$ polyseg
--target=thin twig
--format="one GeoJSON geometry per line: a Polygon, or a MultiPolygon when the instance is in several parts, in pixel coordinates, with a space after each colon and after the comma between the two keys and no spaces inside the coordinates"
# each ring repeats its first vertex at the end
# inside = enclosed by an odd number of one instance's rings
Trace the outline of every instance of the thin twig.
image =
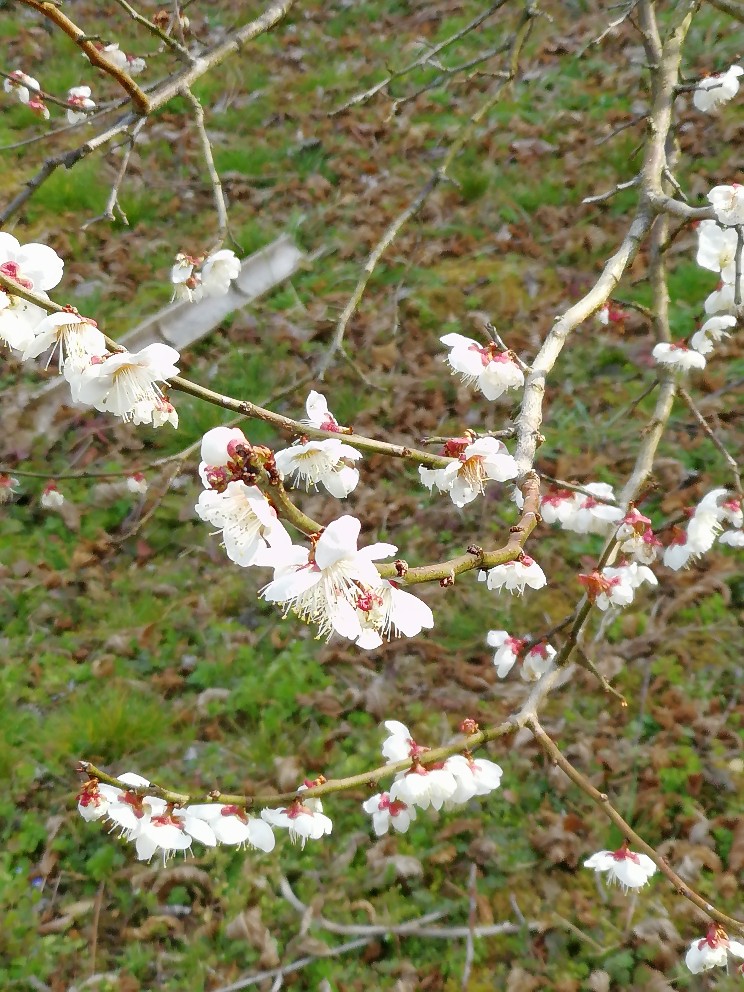
{"type": "Polygon", "coordinates": [[[221,247],[228,233],[228,220],[227,207],[221,180],[215,164],[211,142],[205,125],[204,110],[199,100],[189,88],[184,88],[183,95],[192,106],[195,125],[199,135],[202,148],[202,152],[212,188],[213,196],[217,218],[217,234],[212,246],[207,250],[207,254],[212,254],[221,247]]]}
{"type": "Polygon", "coordinates": [[[740,499],[744,497],[740,470],[737,462],[712,429],[688,392],[684,387],[678,385],[677,391],[695,418],[702,430],[722,456],[729,468],[734,480],[736,494],[740,499]]]}
{"type": "Polygon", "coordinates": [[[427,48],[424,54],[400,70],[390,73],[385,79],[366,90],[356,95],[339,107],[329,113],[329,117],[335,117],[353,107],[366,102],[389,85],[393,81],[429,63],[431,59],[476,29],[486,20],[508,2],[508,0],[498,0],[461,29],[431,48],[427,48]]]}
{"type": "Polygon", "coordinates": [[[194,63],[195,59],[184,45],[181,44],[151,21],[138,12],[125,0],[115,0],[116,3],[126,11],[131,18],[144,27],[169,47],[179,59],[190,64],[194,63]]]}
{"type": "Polygon", "coordinates": [[[147,118],[141,118],[133,126],[116,176],[107,200],[103,213],[83,223],[80,229],[85,230],[100,220],[115,221],[115,212],[117,209],[122,222],[128,226],[128,219],[118,199],[120,190],[128,169],[131,156],[134,149],[137,137],[147,122],[147,118]]]}

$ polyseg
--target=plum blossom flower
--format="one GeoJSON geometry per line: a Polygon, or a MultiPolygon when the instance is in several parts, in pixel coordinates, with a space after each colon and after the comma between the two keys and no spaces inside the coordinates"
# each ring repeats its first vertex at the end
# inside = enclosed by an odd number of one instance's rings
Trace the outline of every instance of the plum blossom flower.
{"type": "Polygon", "coordinates": [[[28,104],[31,99],[32,93],[38,94],[40,90],[40,85],[36,79],[28,75],[21,70],[17,69],[9,73],[9,77],[4,80],[3,86],[5,93],[14,93],[19,101],[24,104],[28,104]]]}
{"type": "Polygon", "coordinates": [[[328,637],[335,631],[351,640],[356,640],[363,631],[357,612],[359,597],[371,590],[378,590],[382,581],[373,563],[376,559],[389,556],[397,550],[396,546],[380,543],[358,550],[357,545],[361,526],[358,519],[345,515],[327,526],[304,562],[290,567],[265,587],[262,594],[267,601],[283,604],[285,615],[291,610],[303,621],[318,624],[320,637],[328,637]]]}
{"type": "Polygon", "coordinates": [[[12,279],[26,289],[38,293],[45,292],[57,286],[63,275],[64,262],[53,249],[46,245],[38,243],[29,243],[21,246],[16,238],[5,232],[0,232],[0,273],[12,279]]]}
{"type": "Polygon", "coordinates": [[[669,545],[665,548],[662,560],[665,566],[676,571],[687,566],[690,561],[699,554],[692,548],[688,541],[688,537],[686,531],[675,527],[673,531],[672,539],[669,545]]]}
{"type": "Polygon", "coordinates": [[[691,347],[703,355],[707,355],[714,350],[714,344],[720,343],[725,337],[729,336],[729,329],[734,327],[737,322],[735,317],[731,315],[717,315],[708,319],[697,332],[693,334],[690,340],[691,347]]]}
{"type": "Polygon", "coordinates": [[[697,262],[700,266],[715,272],[721,272],[721,279],[725,282],[733,282],[735,275],[735,261],[737,246],[737,238],[736,231],[730,228],[721,227],[712,218],[700,222],[697,230],[698,238],[697,262]]]}
{"type": "Polygon", "coordinates": [[[634,597],[634,590],[629,580],[629,576],[623,570],[605,568],[601,573],[597,571],[587,574],[580,574],[578,578],[580,583],[586,588],[588,597],[600,610],[605,611],[611,606],[626,606],[632,604],[634,597]]]}
{"type": "Polygon", "coordinates": [[[623,516],[623,510],[605,501],[615,499],[613,488],[608,484],[599,482],[586,484],[583,488],[587,492],[574,494],[575,509],[567,528],[579,533],[606,534],[623,516]]]}
{"type": "Polygon", "coordinates": [[[717,967],[725,967],[728,963],[729,957],[744,958],[744,943],[730,939],[725,931],[719,924],[711,923],[706,936],[701,939],[695,939],[691,944],[685,957],[685,964],[691,973],[698,974],[717,967]]]}
{"type": "Polygon", "coordinates": [[[505,678],[513,667],[525,645],[525,640],[510,636],[506,630],[490,630],[487,635],[487,645],[497,649],[494,655],[493,662],[497,669],[498,678],[505,678]]]}
{"type": "Polygon", "coordinates": [[[19,486],[19,479],[6,474],[0,474],[0,505],[10,502],[16,493],[19,486]]]}
{"type": "Polygon", "coordinates": [[[384,723],[385,728],[388,732],[388,736],[383,743],[381,750],[388,763],[393,763],[411,758],[415,759],[429,749],[415,742],[407,726],[398,721],[390,720],[384,723]]]}
{"type": "Polygon", "coordinates": [[[415,759],[411,771],[397,775],[390,789],[389,795],[391,801],[400,801],[409,806],[416,806],[422,809],[432,807],[437,810],[441,809],[447,799],[451,799],[458,790],[458,784],[452,772],[442,765],[425,767],[415,759]]]}
{"type": "Polygon", "coordinates": [[[58,509],[64,504],[65,500],[64,495],[59,491],[55,482],[51,480],[45,484],[40,497],[40,504],[45,509],[58,509]]]}
{"type": "Polygon", "coordinates": [[[520,670],[520,674],[523,680],[529,682],[536,682],[545,674],[557,652],[552,646],[543,642],[537,644],[528,651],[524,656],[520,670]]]}
{"type": "Polygon", "coordinates": [[[136,472],[126,478],[126,487],[128,491],[134,495],[145,495],[148,488],[146,478],[142,472],[136,472]]]}
{"type": "Polygon", "coordinates": [[[667,365],[684,372],[694,369],[705,369],[706,361],[701,353],[691,349],[685,345],[678,342],[674,343],[660,342],[654,347],[652,354],[657,363],[667,365]]]}
{"type": "Polygon", "coordinates": [[[354,603],[362,631],[356,642],[359,647],[370,649],[380,646],[384,640],[390,640],[391,636],[398,637],[413,637],[420,633],[422,629],[430,629],[434,624],[433,614],[429,606],[415,596],[398,587],[394,581],[382,580],[379,587],[360,590],[354,603]]]}
{"type": "Polygon", "coordinates": [[[277,469],[285,477],[291,478],[294,486],[303,486],[307,489],[321,485],[335,498],[344,498],[355,489],[359,480],[359,470],[350,463],[363,457],[360,452],[336,438],[330,438],[325,440],[300,442],[287,449],[277,452],[275,456],[277,469]]]}
{"type": "Polygon", "coordinates": [[[719,185],[710,190],[707,197],[713,208],[719,223],[725,226],[734,226],[744,223],[744,188],[739,183],[729,185],[719,185]]]}
{"type": "Polygon", "coordinates": [[[503,772],[502,768],[494,762],[481,758],[475,759],[469,754],[457,754],[447,758],[443,768],[454,776],[456,784],[455,792],[447,799],[445,805],[449,807],[467,802],[473,797],[486,795],[500,787],[503,772]]]}
{"type": "Polygon", "coordinates": [[[47,368],[56,351],[60,372],[67,362],[71,363],[76,371],[81,373],[89,365],[92,358],[102,356],[106,351],[105,339],[95,322],[71,309],[60,312],[51,313],[42,319],[35,329],[33,338],[25,347],[22,357],[24,361],[32,358],[36,358],[46,351],[51,349],[47,364],[47,368]]]}
{"type": "Polygon", "coordinates": [[[199,474],[204,486],[209,487],[208,469],[217,469],[226,467],[235,457],[237,446],[250,446],[243,432],[238,428],[220,426],[208,430],[203,437],[201,445],[201,461],[199,467],[199,474]]]}
{"type": "Polygon", "coordinates": [[[332,831],[332,822],[330,818],[317,809],[312,808],[297,798],[287,808],[273,809],[265,809],[261,811],[261,819],[272,826],[289,830],[290,839],[304,848],[307,839],[319,839],[325,835],[330,835],[332,831]]]}
{"type": "Polygon", "coordinates": [[[176,301],[197,302],[202,299],[204,294],[200,274],[194,270],[199,263],[199,259],[181,252],[176,255],[175,261],[171,269],[171,281],[173,288],[172,302],[176,301]]]}
{"type": "Polygon", "coordinates": [[[544,522],[549,524],[558,523],[566,529],[572,529],[577,506],[576,494],[572,491],[564,489],[555,489],[550,491],[541,498],[540,512],[544,522]]]}
{"type": "Polygon", "coordinates": [[[229,290],[231,281],[237,278],[240,272],[240,261],[232,250],[226,249],[221,249],[208,256],[201,265],[201,288],[205,296],[214,296],[225,295],[229,290]]]}
{"type": "MultiPolygon", "coordinates": [[[[735,279],[730,282],[721,282],[718,286],[706,299],[704,303],[704,312],[709,315],[718,315],[722,314],[737,315],[739,307],[735,286],[735,279]]],[[[744,296],[744,275],[741,276],[739,284],[740,291],[739,296],[744,296]]]]}
{"type": "Polygon", "coordinates": [[[741,528],[744,524],[744,511],[742,507],[742,501],[735,497],[723,500],[718,507],[721,516],[721,520],[736,528],[741,528]]]}
{"type": "Polygon", "coordinates": [[[483,437],[475,440],[466,437],[451,439],[445,443],[442,454],[455,456],[445,468],[429,469],[420,465],[419,472],[422,484],[431,490],[435,485],[441,493],[448,493],[456,506],[463,507],[474,500],[485,491],[485,483],[490,480],[502,482],[515,478],[518,473],[516,462],[504,443],[493,437],[483,437]]]}
{"type": "Polygon", "coordinates": [[[524,554],[518,560],[495,566],[486,571],[479,571],[478,581],[486,581],[488,589],[499,591],[504,587],[509,593],[517,592],[520,596],[526,587],[537,589],[541,588],[547,584],[547,579],[541,567],[530,557],[524,554]]]}
{"type": "Polygon", "coordinates": [[[311,389],[306,401],[306,409],[307,417],[300,422],[320,430],[332,432],[338,432],[342,430],[338,422],[329,409],[325,395],[311,389]]]}
{"type": "Polygon", "coordinates": [[[631,888],[639,888],[646,884],[650,878],[656,871],[656,865],[646,854],[638,854],[629,850],[626,844],[619,849],[613,852],[605,850],[594,854],[584,862],[584,866],[593,869],[597,872],[606,872],[610,882],[617,882],[625,892],[631,888]]]}
{"type": "Polygon", "coordinates": [[[67,100],[70,109],[67,110],[67,119],[70,124],[74,124],[86,120],[89,112],[97,107],[95,103],[91,98],[91,87],[83,85],[82,86],[73,87],[68,91],[67,100]]]}
{"type": "Polygon", "coordinates": [[[28,346],[33,342],[35,330],[40,321],[46,316],[46,312],[40,307],[35,304],[30,303],[18,296],[12,295],[0,289],[0,342],[5,344],[20,357],[28,346]]]}
{"type": "Polygon", "coordinates": [[[204,521],[212,524],[221,530],[223,543],[228,557],[238,565],[248,567],[256,563],[256,555],[270,546],[278,530],[286,532],[263,493],[256,486],[249,486],[241,481],[230,481],[224,491],[206,490],[201,493],[195,508],[197,515],[204,521]]]}
{"type": "Polygon", "coordinates": [[[145,59],[124,53],[120,48],[119,43],[115,43],[104,46],[100,49],[108,58],[111,63],[117,68],[121,70],[125,70],[129,75],[133,77],[141,73],[146,67],[145,59]]]}
{"type": "Polygon", "coordinates": [[[408,806],[401,801],[391,800],[389,793],[383,792],[372,796],[362,804],[362,809],[372,817],[373,829],[378,837],[387,834],[391,826],[397,832],[406,833],[410,825],[416,818],[416,809],[412,806],[408,806]]]}
{"type": "Polygon", "coordinates": [[[110,800],[100,792],[98,779],[89,779],[81,788],[77,797],[79,814],[87,821],[92,821],[100,819],[106,816],[110,800]]]}
{"type": "Polygon", "coordinates": [[[268,853],[274,849],[275,837],[269,824],[261,819],[249,817],[244,809],[239,806],[214,803],[185,806],[184,812],[207,823],[212,831],[218,843],[232,846],[256,848],[268,853]]]}
{"type": "Polygon", "coordinates": [[[163,399],[163,394],[157,383],[165,381],[180,372],[174,363],[181,357],[176,350],[164,344],[154,343],[137,352],[123,352],[109,356],[104,360],[89,365],[80,375],[77,393],[80,402],[92,405],[98,410],[111,413],[128,421],[133,419],[136,411],[139,422],[151,422],[156,409],[163,399]]]}
{"type": "Polygon", "coordinates": [[[695,107],[702,112],[707,113],[717,109],[721,105],[732,100],[739,90],[739,77],[744,71],[739,65],[733,64],[726,72],[706,77],[700,80],[693,93],[693,102],[695,107]]]}
{"type": "Polygon", "coordinates": [[[487,400],[494,400],[510,389],[521,387],[524,383],[524,374],[509,352],[503,352],[493,343],[483,346],[471,339],[456,333],[450,333],[440,338],[441,342],[451,350],[446,360],[454,372],[458,373],[466,384],[475,383],[487,400]]]}
{"type": "Polygon", "coordinates": [[[687,541],[696,553],[701,554],[710,550],[714,543],[717,535],[722,529],[722,521],[726,515],[721,506],[726,495],[726,489],[716,489],[705,495],[696,507],[687,527],[687,541]]]}

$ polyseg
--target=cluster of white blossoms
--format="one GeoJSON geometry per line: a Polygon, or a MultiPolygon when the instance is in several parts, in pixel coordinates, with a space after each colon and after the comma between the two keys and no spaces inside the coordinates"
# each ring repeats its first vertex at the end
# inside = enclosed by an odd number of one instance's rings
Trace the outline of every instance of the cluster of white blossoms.
{"type": "Polygon", "coordinates": [[[232,250],[220,249],[205,257],[191,255],[181,252],[177,255],[171,270],[171,281],[173,289],[172,301],[197,302],[205,297],[225,295],[229,291],[231,282],[238,277],[241,267],[240,261],[232,250]]]}
{"type": "Polygon", "coordinates": [[[487,400],[496,400],[509,390],[519,388],[524,384],[524,374],[511,353],[500,349],[493,343],[483,346],[474,340],[457,333],[451,333],[440,337],[441,342],[451,350],[446,360],[454,373],[458,373],[466,384],[475,383],[487,400]]]}
{"type": "Polygon", "coordinates": [[[743,68],[735,64],[724,72],[708,76],[700,80],[693,93],[693,103],[698,110],[707,113],[717,109],[723,104],[730,101],[739,91],[739,78],[744,72],[743,68]]]}
{"type": "Polygon", "coordinates": [[[525,682],[537,682],[548,669],[557,652],[552,646],[545,642],[534,643],[528,638],[517,638],[512,636],[505,630],[490,630],[487,635],[487,645],[496,649],[493,660],[499,678],[505,678],[521,656],[520,675],[525,682]]]}
{"type": "MultiPolygon", "coordinates": [[[[178,427],[178,415],[159,385],[178,373],[179,352],[165,344],[154,343],[137,352],[122,350],[109,354],[105,338],[93,319],[80,315],[72,306],[50,313],[10,292],[0,289],[0,343],[5,344],[22,362],[34,359],[48,352],[47,368],[56,354],[59,371],[69,383],[73,401],[91,406],[137,424],[150,424],[156,428],[168,423],[178,427]]],[[[10,234],[0,231],[0,272],[23,288],[46,300],[47,291],[57,286],[63,275],[63,260],[48,246],[35,243],[22,245],[10,234]]]]}
{"type": "Polygon", "coordinates": [[[623,511],[616,505],[613,487],[606,483],[597,482],[582,485],[582,493],[564,489],[553,489],[541,498],[540,511],[543,521],[550,524],[557,523],[564,529],[582,534],[599,534],[605,536],[609,534],[623,517],[623,511]]]}
{"type": "MultiPolygon", "coordinates": [[[[283,808],[261,810],[260,817],[249,817],[243,807],[230,804],[214,803],[178,805],[158,796],[147,795],[148,780],[135,773],[127,772],[117,779],[125,788],[100,782],[94,778],[87,780],[78,794],[78,810],[86,821],[104,820],[127,841],[134,842],[138,860],[149,861],[157,852],[162,854],[164,862],[177,853],[191,851],[194,840],[208,848],[221,845],[256,848],[267,853],[274,849],[275,839],[272,828],[287,829],[291,840],[304,846],[307,839],[318,839],[332,832],[332,822],[322,811],[320,799],[309,797],[305,800],[299,795],[283,808]]],[[[297,790],[299,794],[315,783],[307,782],[297,790]]]]}
{"type": "Polygon", "coordinates": [[[475,439],[470,433],[469,436],[448,439],[442,447],[442,455],[452,459],[447,465],[441,468],[430,469],[423,466],[418,467],[421,483],[431,490],[435,487],[442,493],[447,493],[456,506],[463,507],[485,492],[485,483],[490,480],[504,482],[516,478],[518,471],[516,462],[502,441],[488,436],[475,439]]]}
{"type": "Polygon", "coordinates": [[[729,495],[726,489],[717,489],[706,494],[694,510],[685,529],[675,528],[672,541],[664,552],[663,563],[675,571],[687,566],[692,560],[711,550],[717,538],[719,543],[735,547],[744,547],[744,517],[741,502],[738,498],[729,495]],[[731,528],[722,533],[726,524],[731,528]]]}
{"type": "MultiPolygon", "coordinates": [[[[275,461],[278,472],[285,482],[291,481],[292,485],[307,490],[321,486],[331,495],[337,498],[344,498],[355,489],[359,481],[359,471],[353,463],[362,458],[361,452],[335,438],[314,441],[302,438],[289,448],[276,453],[275,461]]],[[[312,389],[306,401],[307,418],[302,422],[318,429],[341,433],[345,429],[340,426],[330,411],[325,397],[312,389]]]]}
{"type": "Polygon", "coordinates": [[[346,514],[333,521],[312,542],[311,548],[295,545],[261,489],[244,481],[253,471],[248,463],[253,449],[239,428],[213,428],[203,438],[199,473],[206,488],[196,504],[197,515],[221,529],[224,546],[229,557],[242,567],[261,566],[273,568],[273,580],[263,588],[262,597],[281,606],[286,616],[290,611],[304,621],[318,626],[318,637],[329,637],[335,632],[368,650],[395,636],[414,636],[434,624],[432,612],[426,604],[391,581],[382,579],[373,562],[395,554],[397,546],[381,543],[358,549],[361,521],[346,514]]]}
{"type": "MultiPolygon", "coordinates": [[[[391,827],[402,834],[416,818],[416,809],[451,809],[468,802],[475,797],[485,796],[499,787],[503,772],[499,765],[487,759],[475,758],[468,752],[453,755],[440,762],[423,765],[420,759],[430,749],[416,743],[407,727],[398,721],[390,720],[384,725],[389,734],[382,746],[382,753],[389,763],[411,760],[410,769],[397,774],[389,791],[376,794],[363,803],[361,808],[372,817],[373,828],[377,836],[387,834],[391,827]]],[[[473,721],[466,721],[470,726],[463,726],[469,733],[477,729],[473,721]]]]}

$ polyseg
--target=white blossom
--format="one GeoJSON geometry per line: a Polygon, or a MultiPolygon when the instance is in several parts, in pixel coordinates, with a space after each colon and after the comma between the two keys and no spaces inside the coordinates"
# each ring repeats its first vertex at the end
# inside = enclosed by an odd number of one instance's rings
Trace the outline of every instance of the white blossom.
{"type": "Polygon", "coordinates": [[[737,93],[739,89],[739,77],[744,71],[739,65],[733,64],[726,72],[706,77],[700,80],[693,93],[693,102],[695,107],[702,112],[710,112],[717,109],[721,105],[731,100],[737,93]]]}
{"type": "Polygon", "coordinates": [[[459,373],[463,381],[467,384],[475,383],[487,400],[494,400],[510,389],[521,387],[524,383],[524,374],[508,352],[502,352],[493,343],[483,347],[475,341],[457,333],[450,333],[440,338],[441,342],[451,349],[446,359],[453,371],[459,373]]]}
{"type": "Polygon", "coordinates": [[[179,360],[179,353],[169,346],[155,342],[138,352],[123,352],[109,356],[104,360],[90,365],[81,373],[77,394],[81,402],[92,405],[99,410],[119,416],[128,421],[133,419],[135,412],[141,422],[150,422],[153,418],[153,413],[163,397],[158,384],[178,374],[179,370],[174,363],[179,360]]]}
{"type": "MultiPolygon", "coordinates": [[[[704,310],[706,314],[713,315],[726,314],[737,315],[739,305],[736,300],[735,283],[731,282],[721,282],[717,288],[707,297],[704,303],[704,310]]],[[[740,280],[740,297],[744,299],[744,274],[740,280]]]]}
{"type": "Polygon", "coordinates": [[[569,524],[564,526],[578,533],[607,534],[619,520],[623,519],[624,511],[620,508],[604,501],[615,499],[613,488],[608,484],[599,482],[586,484],[583,488],[589,495],[582,493],[574,493],[574,514],[569,519],[569,524]]]}
{"type": "Polygon", "coordinates": [[[332,831],[332,822],[328,816],[303,804],[300,800],[296,798],[287,808],[273,809],[265,809],[261,811],[261,817],[264,821],[272,826],[288,830],[290,839],[304,848],[307,839],[319,839],[325,835],[330,835],[332,831]]]}
{"type": "Polygon", "coordinates": [[[362,458],[360,452],[336,438],[330,438],[325,440],[300,442],[287,449],[276,452],[275,459],[277,468],[284,477],[291,478],[294,486],[308,488],[321,485],[335,498],[344,498],[355,489],[359,479],[359,470],[349,463],[362,458]]]}
{"type": "Polygon", "coordinates": [[[356,598],[355,604],[362,631],[356,642],[359,647],[370,649],[380,646],[384,640],[390,640],[391,636],[398,637],[413,637],[420,633],[422,629],[430,629],[434,624],[433,614],[429,606],[415,596],[398,587],[394,581],[382,580],[380,586],[360,593],[356,598]]]}
{"type": "Polygon", "coordinates": [[[698,974],[712,969],[716,967],[726,967],[729,962],[729,956],[740,959],[744,957],[744,943],[730,939],[726,933],[719,925],[712,923],[706,936],[691,943],[685,957],[685,963],[691,974],[698,974]]]}
{"type": "Polygon", "coordinates": [[[64,504],[65,500],[63,495],[58,489],[55,482],[49,481],[45,486],[40,497],[40,504],[45,509],[58,509],[64,504]]]}
{"type": "Polygon", "coordinates": [[[729,185],[719,185],[710,190],[707,197],[713,208],[719,222],[725,226],[734,226],[744,223],[744,188],[739,183],[729,185]]]}
{"type": "Polygon", "coordinates": [[[0,232],[0,273],[12,279],[24,288],[38,293],[45,292],[57,286],[63,275],[64,262],[51,247],[40,243],[29,243],[21,246],[17,239],[8,233],[0,232]]]}
{"type": "Polygon", "coordinates": [[[290,567],[265,587],[262,594],[268,601],[283,604],[285,615],[291,610],[305,622],[318,624],[320,637],[330,636],[333,631],[355,641],[363,632],[357,613],[357,606],[368,595],[369,591],[378,589],[382,581],[372,561],[393,554],[398,548],[388,544],[375,544],[358,551],[357,546],[361,523],[355,518],[345,515],[328,525],[303,563],[290,567]]]}
{"type": "Polygon", "coordinates": [[[113,43],[104,46],[101,50],[116,68],[126,71],[129,75],[133,77],[141,73],[146,67],[146,62],[142,58],[126,54],[121,50],[118,43],[113,43]]]}
{"type": "Polygon", "coordinates": [[[463,507],[474,500],[485,491],[485,483],[490,480],[502,482],[515,478],[518,473],[516,462],[504,443],[493,437],[484,437],[472,441],[468,438],[451,439],[444,445],[444,454],[458,454],[445,468],[430,469],[420,465],[419,472],[422,484],[431,490],[435,485],[441,493],[448,493],[456,506],[463,507]]]}
{"type": "Polygon", "coordinates": [[[503,773],[502,768],[497,764],[487,759],[480,758],[474,759],[467,755],[457,754],[446,759],[443,768],[454,776],[456,784],[455,792],[446,801],[447,807],[464,803],[476,796],[485,796],[499,787],[503,773]]]}
{"type": "Polygon", "coordinates": [[[703,355],[707,355],[714,350],[714,345],[720,342],[729,335],[729,329],[734,327],[737,322],[735,317],[731,315],[717,315],[708,319],[697,332],[693,334],[690,340],[691,347],[703,355]]]}
{"type": "Polygon", "coordinates": [[[373,828],[377,836],[382,836],[388,833],[391,826],[397,832],[406,833],[410,825],[416,818],[416,809],[400,801],[391,800],[389,793],[384,792],[372,796],[362,804],[362,809],[372,817],[373,828]]]}
{"type": "Polygon", "coordinates": [[[520,674],[523,680],[529,682],[534,682],[539,680],[549,668],[557,652],[553,647],[545,643],[539,643],[529,650],[524,656],[520,670],[520,674]]]}
{"type": "Polygon", "coordinates": [[[697,230],[698,238],[697,262],[700,266],[715,272],[721,272],[721,279],[725,282],[732,282],[735,277],[735,262],[737,246],[737,234],[734,229],[721,227],[713,219],[707,219],[700,222],[697,230]]]}
{"type": "Polygon", "coordinates": [[[324,395],[314,390],[311,390],[306,401],[306,412],[307,416],[300,422],[320,430],[338,432],[340,429],[338,422],[328,407],[327,401],[324,395]]]}
{"type": "Polygon", "coordinates": [[[221,530],[223,543],[228,557],[238,565],[246,567],[256,564],[256,555],[271,545],[276,532],[284,529],[275,512],[262,492],[256,486],[249,486],[241,481],[230,481],[224,491],[206,490],[200,494],[195,509],[200,518],[221,530]]]}
{"type": "Polygon", "coordinates": [[[407,726],[398,721],[390,720],[384,723],[385,728],[388,732],[388,736],[383,743],[381,750],[388,763],[392,763],[416,757],[428,749],[416,744],[407,726]]]}
{"type": "Polygon", "coordinates": [[[487,644],[497,649],[494,655],[493,662],[497,669],[498,678],[505,678],[515,664],[526,641],[510,636],[506,630],[490,630],[487,635],[487,644]]]}
{"type": "Polygon", "coordinates": [[[51,348],[47,368],[56,351],[60,372],[67,362],[72,363],[76,371],[81,372],[89,366],[92,358],[102,356],[106,351],[106,344],[104,336],[93,321],[74,312],[65,311],[47,314],[34,329],[34,335],[25,348],[22,355],[24,361],[39,356],[51,348]]]}
{"type": "Polygon", "coordinates": [[[0,342],[5,344],[20,357],[28,346],[33,342],[36,327],[47,314],[42,308],[19,297],[8,293],[0,289],[0,342]]]}
{"type": "Polygon", "coordinates": [[[126,478],[126,487],[129,492],[135,495],[144,495],[147,491],[148,486],[144,474],[140,472],[136,472],[126,478]]]}
{"type": "Polygon", "coordinates": [[[201,285],[204,296],[212,296],[225,295],[229,290],[231,281],[237,278],[240,272],[240,261],[232,250],[222,248],[206,258],[201,267],[201,285]]]}
{"type": "Polygon", "coordinates": [[[544,522],[550,524],[557,523],[566,529],[573,529],[574,520],[576,513],[578,501],[574,492],[564,489],[549,492],[541,498],[540,512],[544,522]]]}
{"type": "Polygon", "coordinates": [[[584,862],[584,866],[593,869],[597,872],[606,872],[610,882],[617,882],[626,891],[631,888],[639,888],[646,884],[650,878],[656,871],[656,865],[647,855],[634,853],[624,846],[613,852],[605,850],[594,854],[584,862]]]}
{"type": "Polygon", "coordinates": [[[503,587],[510,593],[516,592],[521,595],[526,587],[537,589],[541,588],[547,584],[547,579],[541,567],[530,556],[522,555],[521,559],[492,567],[487,571],[479,571],[478,581],[486,581],[488,589],[500,591],[503,587]]]}
{"type": "Polygon", "coordinates": [[[702,354],[680,343],[659,342],[652,351],[653,356],[659,364],[668,365],[685,372],[694,369],[704,369],[706,361],[702,354]]]}
{"type": "Polygon", "coordinates": [[[91,90],[89,86],[84,85],[71,88],[68,92],[67,98],[67,102],[70,108],[67,111],[67,118],[69,123],[74,124],[86,120],[89,112],[95,108],[95,103],[91,98],[91,90]]]}
{"type": "Polygon", "coordinates": [[[19,479],[6,474],[0,474],[0,505],[10,502],[16,493],[19,486],[19,479]]]}

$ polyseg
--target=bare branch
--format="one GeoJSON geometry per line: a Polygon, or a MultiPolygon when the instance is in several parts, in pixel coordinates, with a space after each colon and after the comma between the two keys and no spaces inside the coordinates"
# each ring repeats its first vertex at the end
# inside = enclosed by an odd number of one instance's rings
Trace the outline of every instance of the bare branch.
{"type": "Polygon", "coordinates": [[[99,215],[83,223],[80,228],[84,230],[101,220],[115,221],[115,214],[117,210],[123,223],[128,225],[128,219],[118,199],[121,186],[126,175],[131,157],[138,135],[147,122],[147,118],[141,118],[133,126],[118,170],[103,212],[99,215]]]}
{"type": "Polygon", "coordinates": [[[180,43],[171,36],[165,32],[154,23],[135,10],[126,0],[114,0],[118,5],[124,9],[131,18],[143,26],[170,48],[179,59],[189,64],[193,64],[195,59],[185,46],[180,43]]]}
{"type": "Polygon", "coordinates": [[[740,499],[744,497],[744,491],[739,466],[737,462],[712,429],[686,389],[679,385],[677,391],[692,413],[702,430],[722,456],[731,471],[734,481],[736,494],[740,499]]]}

